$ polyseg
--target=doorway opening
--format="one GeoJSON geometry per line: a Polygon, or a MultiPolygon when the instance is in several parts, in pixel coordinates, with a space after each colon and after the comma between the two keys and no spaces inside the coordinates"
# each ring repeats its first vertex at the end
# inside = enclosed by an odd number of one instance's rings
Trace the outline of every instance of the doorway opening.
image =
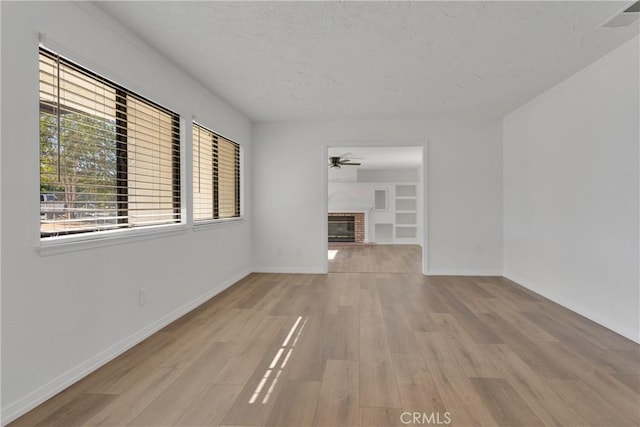
{"type": "Polygon", "coordinates": [[[423,249],[425,242],[423,202],[424,151],[422,146],[327,147],[327,216],[327,272],[364,272],[419,273],[423,271],[423,249]]]}

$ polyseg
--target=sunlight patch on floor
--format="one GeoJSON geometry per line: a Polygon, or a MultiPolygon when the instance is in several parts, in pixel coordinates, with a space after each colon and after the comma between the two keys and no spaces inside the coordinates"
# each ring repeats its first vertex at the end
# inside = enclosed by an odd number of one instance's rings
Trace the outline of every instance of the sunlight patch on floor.
{"type": "Polygon", "coordinates": [[[338,250],[328,250],[328,260],[333,260],[337,254],[338,252],[338,250]]]}
{"type": "Polygon", "coordinates": [[[248,403],[253,404],[257,401],[264,387],[274,371],[278,369],[267,391],[262,400],[262,404],[266,404],[271,396],[283,370],[285,368],[293,350],[308,320],[308,317],[303,318],[299,316],[282,344],[255,390],[248,403]],[[302,323],[296,334],[294,339],[289,347],[289,342],[293,336],[302,320],[302,323]],[[284,359],[279,367],[277,366],[282,355],[287,350],[288,350],[284,359]]]}

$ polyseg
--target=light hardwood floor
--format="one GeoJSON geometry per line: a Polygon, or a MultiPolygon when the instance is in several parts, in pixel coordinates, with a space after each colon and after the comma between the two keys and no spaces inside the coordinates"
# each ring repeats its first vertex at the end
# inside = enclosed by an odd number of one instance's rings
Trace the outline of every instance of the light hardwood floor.
{"type": "Polygon", "coordinates": [[[630,426],[639,424],[639,346],[502,278],[472,277],[424,277],[420,274],[334,273],[325,275],[253,274],[11,424],[15,426],[36,425],[69,426],[81,425],[138,426],[386,426],[425,425],[425,420],[452,421],[451,425],[516,426],[630,426]],[[406,413],[418,413],[420,423],[403,424],[414,416],[406,413]]]}
{"type": "Polygon", "coordinates": [[[336,243],[329,243],[329,250],[337,250],[334,259],[328,260],[328,272],[372,272],[395,273],[421,273],[422,269],[422,248],[417,245],[365,245],[361,246],[336,243]]]}

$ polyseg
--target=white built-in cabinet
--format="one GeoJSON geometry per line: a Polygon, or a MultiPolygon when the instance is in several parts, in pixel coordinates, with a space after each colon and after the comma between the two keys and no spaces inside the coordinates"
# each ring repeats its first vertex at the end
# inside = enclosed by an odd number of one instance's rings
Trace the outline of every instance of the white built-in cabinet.
{"type": "Polygon", "coordinates": [[[370,242],[382,244],[421,244],[422,217],[421,186],[420,182],[395,181],[397,182],[329,182],[328,204],[329,212],[363,212],[365,216],[365,242],[370,242]]]}
{"type": "Polygon", "coordinates": [[[395,239],[410,239],[415,240],[417,237],[418,211],[417,188],[416,184],[399,184],[395,186],[395,239]]]}
{"type": "Polygon", "coordinates": [[[370,226],[371,240],[377,243],[389,243],[412,244],[419,243],[419,208],[418,185],[414,183],[390,183],[384,189],[380,187],[373,189],[374,208],[371,213],[370,218],[371,222],[370,226]]]}

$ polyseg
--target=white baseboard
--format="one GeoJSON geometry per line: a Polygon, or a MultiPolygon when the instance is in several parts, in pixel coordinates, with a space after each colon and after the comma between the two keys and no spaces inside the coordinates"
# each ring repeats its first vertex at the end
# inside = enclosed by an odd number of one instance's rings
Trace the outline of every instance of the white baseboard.
{"type": "Polygon", "coordinates": [[[640,343],[640,338],[637,332],[611,319],[586,309],[574,300],[557,296],[547,289],[541,288],[526,280],[510,275],[504,277],[531,291],[544,297],[588,319],[593,321],[610,330],[637,343],[640,343]]]}
{"type": "Polygon", "coordinates": [[[321,268],[290,267],[254,267],[253,272],[256,273],[269,273],[292,274],[326,274],[326,272],[321,268]]]}
{"type": "Polygon", "coordinates": [[[446,270],[430,269],[423,275],[428,276],[502,276],[502,271],[486,270],[446,270]]]}
{"type": "Polygon", "coordinates": [[[29,411],[102,366],[115,358],[169,324],[200,305],[245,277],[252,271],[245,271],[238,274],[200,296],[173,311],[89,359],[15,402],[11,403],[0,412],[0,419],[3,425],[7,424],[29,411]]]}

